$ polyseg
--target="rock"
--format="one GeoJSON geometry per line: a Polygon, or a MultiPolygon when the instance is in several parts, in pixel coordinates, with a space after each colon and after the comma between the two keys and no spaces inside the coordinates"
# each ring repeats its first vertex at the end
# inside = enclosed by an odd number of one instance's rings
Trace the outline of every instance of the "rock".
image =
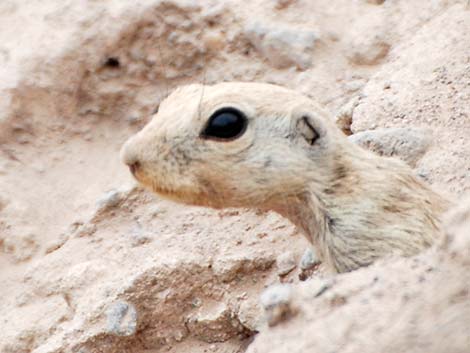
{"type": "Polygon", "coordinates": [[[241,324],[249,330],[253,332],[258,332],[261,330],[264,323],[263,310],[260,305],[259,301],[257,297],[253,296],[242,301],[239,308],[238,314],[238,318],[241,324]]]}
{"type": "Polygon", "coordinates": [[[349,49],[346,55],[350,62],[355,65],[368,66],[378,65],[386,59],[391,48],[391,42],[392,22],[388,21],[390,18],[390,11],[386,11],[381,8],[376,8],[373,15],[366,21],[357,21],[354,25],[349,28],[343,40],[349,43],[349,49]]]}
{"type": "Polygon", "coordinates": [[[392,157],[396,157],[401,159],[413,167],[421,159],[428,149],[431,144],[432,138],[432,132],[428,129],[412,128],[385,128],[363,131],[349,136],[349,140],[382,156],[392,157]]]}
{"type": "Polygon", "coordinates": [[[296,3],[299,0],[274,0],[274,7],[279,10],[284,9],[296,3]]]}
{"type": "Polygon", "coordinates": [[[270,25],[259,22],[255,22],[247,26],[245,32],[248,39],[255,47],[261,55],[267,59],[273,67],[281,69],[295,65],[298,69],[305,70],[309,68],[312,64],[312,56],[311,52],[314,48],[315,44],[318,39],[318,35],[312,30],[287,27],[280,27],[277,25],[270,25]]]}
{"type": "Polygon", "coordinates": [[[137,189],[137,185],[135,181],[131,182],[133,183],[126,184],[122,186],[118,189],[113,189],[105,193],[96,203],[96,208],[94,212],[86,223],[85,226],[93,225],[108,214],[112,210],[113,210],[123,203],[123,202],[136,195],[137,189]]]}
{"type": "Polygon", "coordinates": [[[121,193],[117,190],[110,190],[97,201],[97,203],[98,209],[104,211],[117,206],[121,201],[121,193]]]}
{"type": "MultiPolygon", "coordinates": [[[[74,314],[62,296],[58,295],[43,297],[41,301],[28,301],[28,303],[19,307],[11,306],[9,310],[13,310],[22,315],[22,320],[27,320],[29,330],[24,330],[24,321],[20,323],[10,320],[6,317],[2,317],[3,331],[0,340],[0,344],[2,344],[2,353],[21,353],[32,352],[33,349],[41,353],[48,353],[52,350],[46,350],[42,351],[35,349],[37,345],[43,347],[47,345],[47,338],[40,333],[47,332],[48,328],[53,327],[69,320],[74,314]]],[[[55,351],[59,353],[60,349],[55,351]]]]}
{"type": "Polygon", "coordinates": [[[465,264],[470,266],[470,257],[468,256],[470,253],[470,194],[459,201],[457,206],[449,211],[445,218],[446,235],[441,245],[443,249],[450,252],[454,258],[460,258],[465,264]]]}
{"type": "Polygon", "coordinates": [[[376,5],[380,5],[384,3],[386,1],[384,0],[366,0],[367,3],[376,5]]]}
{"type": "Polygon", "coordinates": [[[295,256],[291,251],[280,254],[276,260],[277,270],[278,276],[282,276],[286,275],[297,267],[295,256]]]}
{"type": "MultiPolygon", "coordinates": [[[[10,201],[5,200],[7,199],[0,198],[0,212],[5,208],[6,208],[9,202],[10,201]]],[[[1,175],[1,170],[0,173],[1,175]]]]}
{"type": "Polygon", "coordinates": [[[240,323],[234,312],[224,303],[221,303],[217,305],[209,308],[202,308],[194,315],[188,318],[187,325],[190,333],[199,339],[209,343],[219,342],[223,342],[231,338],[244,331],[244,327],[240,323]]]}
{"type": "Polygon", "coordinates": [[[111,305],[107,311],[107,331],[118,336],[131,336],[135,334],[137,326],[137,312],[133,304],[127,303],[128,302],[119,301],[111,305]]]}
{"type": "Polygon", "coordinates": [[[37,236],[35,234],[27,232],[22,235],[9,235],[4,238],[0,238],[0,245],[5,253],[11,255],[14,262],[23,262],[28,260],[32,258],[34,254],[38,251],[39,247],[37,236]]]}
{"type": "Polygon", "coordinates": [[[468,64],[468,44],[470,40],[470,21],[468,21],[468,12],[462,4],[455,4],[425,23],[411,36],[406,37],[396,49],[396,55],[381,67],[363,89],[361,103],[354,109],[351,129],[355,133],[371,129],[375,126],[402,128],[406,130],[410,125],[428,128],[433,130],[432,142],[427,153],[422,158],[418,164],[425,165],[432,177],[434,188],[458,194],[470,191],[470,175],[468,171],[470,148],[468,141],[470,134],[470,85],[470,68],[468,64]],[[448,182],[448,178],[457,176],[464,178],[448,182]],[[384,89],[384,83],[388,83],[389,89],[384,89]]]}
{"type": "Polygon", "coordinates": [[[135,125],[140,124],[144,121],[144,117],[138,113],[133,112],[135,113],[129,115],[126,119],[127,122],[131,125],[135,125]]]}
{"type": "Polygon", "coordinates": [[[342,130],[344,134],[348,136],[352,134],[351,128],[353,112],[355,108],[359,103],[359,97],[355,97],[350,100],[347,104],[343,106],[335,116],[334,120],[337,126],[342,130]]]}
{"type": "Polygon", "coordinates": [[[421,178],[424,180],[429,181],[430,174],[428,169],[424,167],[423,167],[416,169],[416,174],[421,178]]]}
{"type": "Polygon", "coordinates": [[[307,248],[301,258],[300,265],[301,270],[307,270],[312,268],[320,264],[321,262],[318,257],[315,251],[311,248],[307,248]]]}
{"type": "Polygon", "coordinates": [[[265,270],[271,268],[274,262],[272,257],[268,256],[259,256],[258,258],[252,259],[242,254],[231,257],[227,257],[219,260],[212,265],[212,269],[215,276],[224,282],[228,282],[232,281],[241,275],[255,271],[265,270]]]}
{"type": "Polygon", "coordinates": [[[375,65],[379,63],[383,59],[386,57],[390,49],[390,44],[382,40],[379,40],[365,44],[357,44],[355,48],[350,56],[351,61],[356,64],[361,65],[375,65]]]}
{"type": "Polygon", "coordinates": [[[210,51],[216,51],[223,50],[223,48],[226,43],[226,39],[222,33],[218,32],[208,32],[204,37],[204,44],[206,48],[210,51]]]}
{"type": "Polygon", "coordinates": [[[146,233],[140,226],[137,226],[131,231],[129,235],[131,246],[140,246],[148,243],[152,241],[152,237],[151,235],[146,233]]]}
{"type": "Polygon", "coordinates": [[[48,254],[53,252],[57,250],[61,247],[68,241],[70,237],[70,233],[61,233],[60,235],[47,244],[46,243],[45,253],[48,254]]]}
{"type": "Polygon", "coordinates": [[[269,287],[261,294],[260,300],[265,312],[267,320],[269,326],[274,326],[288,319],[297,313],[292,304],[292,289],[290,285],[286,284],[277,284],[269,287]]]}

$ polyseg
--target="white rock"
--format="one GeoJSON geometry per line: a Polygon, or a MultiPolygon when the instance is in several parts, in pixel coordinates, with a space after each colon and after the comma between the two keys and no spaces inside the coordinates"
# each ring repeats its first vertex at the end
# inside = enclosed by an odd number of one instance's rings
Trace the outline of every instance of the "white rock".
{"type": "Polygon", "coordinates": [[[233,337],[244,329],[235,315],[229,307],[224,303],[217,304],[219,305],[206,308],[202,308],[195,314],[188,318],[187,323],[187,327],[192,335],[196,336],[199,339],[209,343],[219,342],[223,342],[233,337]]]}
{"type": "Polygon", "coordinates": [[[23,262],[28,260],[39,250],[38,238],[36,234],[29,232],[24,233],[26,234],[16,234],[8,236],[3,239],[0,236],[0,249],[4,252],[12,255],[12,259],[16,262],[23,262]]]}
{"type": "Polygon", "coordinates": [[[379,129],[363,131],[349,136],[349,140],[366,148],[375,152],[380,155],[387,156],[395,156],[407,162],[410,166],[414,167],[419,159],[425,154],[431,143],[432,132],[428,129],[416,128],[383,128],[379,129]]]}
{"type": "Polygon", "coordinates": [[[107,312],[107,330],[111,333],[120,336],[130,336],[135,334],[137,325],[137,312],[135,308],[132,304],[125,302],[120,301],[112,304],[109,308],[107,312]]]}
{"type": "Polygon", "coordinates": [[[313,249],[309,248],[308,249],[307,248],[302,256],[300,263],[300,267],[302,270],[306,270],[310,269],[319,264],[320,264],[320,261],[316,253],[313,249]]]}
{"type": "Polygon", "coordinates": [[[264,323],[263,316],[263,311],[258,300],[252,298],[248,298],[241,303],[239,308],[238,315],[241,324],[245,327],[254,332],[259,331],[264,323]]]}
{"type": "Polygon", "coordinates": [[[367,3],[376,5],[380,5],[384,3],[386,1],[384,0],[366,0],[367,3]]]}
{"type": "Polygon", "coordinates": [[[277,268],[278,266],[278,270],[277,272],[279,276],[283,276],[287,274],[296,268],[297,265],[295,257],[293,253],[289,251],[278,256],[276,260],[277,268]]]}
{"type": "Polygon", "coordinates": [[[117,190],[111,190],[104,195],[98,200],[97,205],[99,209],[107,209],[112,208],[118,205],[121,200],[121,193],[117,190]]]}
{"type": "Polygon", "coordinates": [[[279,27],[279,25],[268,25],[264,23],[255,22],[248,25],[245,31],[246,35],[250,41],[260,53],[264,57],[276,68],[286,68],[290,66],[295,66],[300,69],[304,70],[309,68],[312,64],[312,56],[310,52],[313,48],[319,36],[314,31],[307,29],[300,29],[289,27],[279,27]]]}
{"type": "Polygon", "coordinates": [[[260,298],[261,304],[264,308],[267,320],[269,326],[274,326],[290,317],[295,314],[295,310],[292,305],[292,289],[291,285],[287,284],[276,284],[269,287],[262,293],[260,298]]]}

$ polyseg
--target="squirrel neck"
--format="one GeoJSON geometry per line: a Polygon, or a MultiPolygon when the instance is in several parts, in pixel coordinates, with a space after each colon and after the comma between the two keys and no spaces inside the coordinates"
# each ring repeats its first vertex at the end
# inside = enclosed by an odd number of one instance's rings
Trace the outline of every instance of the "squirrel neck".
{"type": "Polygon", "coordinates": [[[273,210],[291,221],[306,237],[316,248],[322,261],[339,273],[342,269],[337,267],[334,262],[334,257],[331,251],[330,246],[331,241],[335,236],[333,227],[334,219],[330,217],[328,212],[323,202],[317,198],[314,193],[307,193],[286,199],[282,205],[277,205],[273,210]]]}
{"type": "MultiPolygon", "coordinates": [[[[338,272],[344,272],[367,265],[379,258],[391,253],[410,254],[416,250],[409,245],[409,231],[414,229],[408,207],[416,203],[411,200],[426,188],[412,176],[409,169],[399,161],[381,158],[372,154],[354,151],[358,154],[345,156],[332,165],[327,179],[320,184],[314,181],[307,183],[304,193],[284,202],[287,207],[276,207],[275,211],[287,218],[301,230],[316,248],[323,262],[338,272]],[[397,234],[393,239],[389,238],[391,233],[397,234]],[[397,230],[398,223],[401,230],[397,230]]],[[[417,248],[423,245],[417,244],[417,248]]]]}

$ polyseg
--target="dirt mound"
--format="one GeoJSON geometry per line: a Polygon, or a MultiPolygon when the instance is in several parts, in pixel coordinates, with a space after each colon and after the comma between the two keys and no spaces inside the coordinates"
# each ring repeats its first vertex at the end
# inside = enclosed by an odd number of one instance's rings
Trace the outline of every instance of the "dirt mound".
{"type": "Polygon", "coordinates": [[[305,239],[287,222],[275,214],[240,210],[217,211],[173,205],[137,188],[117,153],[124,140],[143,126],[149,115],[174,86],[186,83],[237,80],[279,83],[307,94],[328,107],[351,138],[381,154],[394,155],[413,165],[417,174],[455,199],[470,190],[470,121],[470,9],[466,1],[301,1],[259,0],[243,3],[232,1],[185,1],[83,2],[50,0],[40,3],[5,0],[0,5],[0,287],[1,352],[242,352],[328,351],[463,352],[470,347],[469,251],[470,227],[465,203],[449,218],[446,241],[414,259],[389,259],[368,268],[332,278],[323,273],[305,239]],[[268,286],[280,283],[284,286],[259,300],[261,294],[268,286]]]}

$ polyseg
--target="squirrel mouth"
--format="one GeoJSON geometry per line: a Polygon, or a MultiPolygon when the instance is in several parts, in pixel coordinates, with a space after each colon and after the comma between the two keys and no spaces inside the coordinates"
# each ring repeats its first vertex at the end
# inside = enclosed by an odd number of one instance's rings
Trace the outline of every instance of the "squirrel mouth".
{"type": "Polygon", "coordinates": [[[129,169],[133,176],[136,177],[136,174],[139,167],[139,163],[137,161],[136,163],[129,165],[129,169]]]}
{"type": "Polygon", "coordinates": [[[151,184],[146,184],[151,190],[153,192],[163,198],[175,202],[189,205],[200,206],[207,206],[207,197],[200,193],[195,193],[194,190],[180,189],[168,188],[160,185],[154,182],[149,183],[151,184]]]}
{"type": "Polygon", "coordinates": [[[175,202],[193,205],[207,206],[207,197],[202,193],[197,193],[194,188],[176,188],[159,183],[154,176],[148,175],[141,167],[133,168],[130,165],[130,170],[136,180],[142,185],[154,193],[165,199],[175,202]]]}
{"type": "Polygon", "coordinates": [[[151,176],[147,175],[141,166],[137,161],[136,163],[129,165],[129,169],[133,176],[141,185],[145,186],[155,193],[164,197],[171,198],[175,198],[171,196],[178,194],[176,191],[169,188],[164,187],[155,181],[151,176]]]}
{"type": "Polygon", "coordinates": [[[153,192],[163,196],[167,196],[176,195],[176,193],[172,190],[157,186],[158,185],[153,184],[152,183],[151,188],[153,192]]]}

